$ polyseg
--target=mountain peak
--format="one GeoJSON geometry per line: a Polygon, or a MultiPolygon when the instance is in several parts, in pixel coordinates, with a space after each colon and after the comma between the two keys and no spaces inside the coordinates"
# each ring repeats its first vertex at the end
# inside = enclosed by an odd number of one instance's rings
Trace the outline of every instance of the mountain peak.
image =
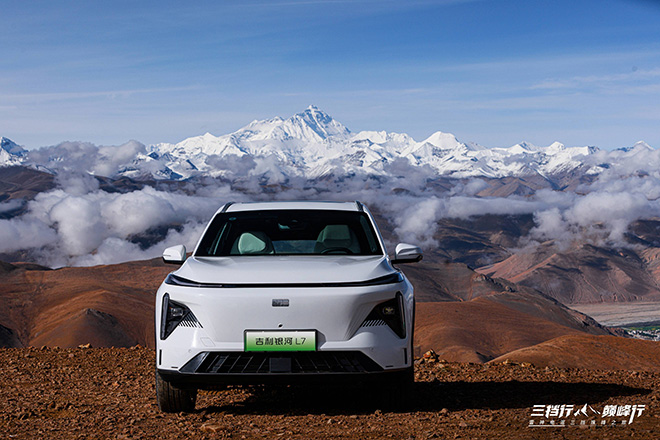
{"type": "Polygon", "coordinates": [[[531,143],[526,141],[523,141],[518,144],[518,145],[524,149],[528,151],[538,151],[539,149],[537,146],[531,143]]]}
{"type": "Polygon", "coordinates": [[[642,141],[640,140],[633,145],[632,149],[638,148],[643,150],[654,151],[654,148],[649,145],[644,141],[642,141]]]}
{"type": "Polygon", "coordinates": [[[311,117],[315,119],[324,120],[334,120],[328,114],[321,110],[317,107],[313,105],[309,105],[304,111],[295,114],[292,118],[299,117],[311,117]]]}
{"type": "Polygon", "coordinates": [[[442,149],[453,149],[462,145],[453,134],[449,133],[445,133],[438,130],[421,143],[427,143],[442,149]]]}
{"type": "Polygon", "coordinates": [[[25,149],[9,139],[4,137],[0,137],[0,149],[1,149],[12,155],[21,156],[27,151],[25,149]]]}
{"type": "Polygon", "coordinates": [[[557,141],[555,141],[550,145],[546,148],[546,152],[550,154],[562,151],[566,149],[565,145],[557,141]]]}
{"type": "Polygon", "coordinates": [[[330,137],[340,137],[345,138],[351,133],[345,126],[337,121],[314,105],[310,105],[302,112],[296,114],[284,122],[296,126],[297,128],[310,129],[321,139],[326,139],[330,137]]]}
{"type": "Polygon", "coordinates": [[[513,154],[532,154],[537,153],[542,150],[542,149],[531,143],[524,141],[506,149],[509,152],[513,154]]]}
{"type": "Polygon", "coordinates": [[[17,165],[21,164],[24,160],[26,156],[27,150],[26,150],[14,142],[9,139],[4,137],[0,137],[0,166],[6,166],[17,165]]]}

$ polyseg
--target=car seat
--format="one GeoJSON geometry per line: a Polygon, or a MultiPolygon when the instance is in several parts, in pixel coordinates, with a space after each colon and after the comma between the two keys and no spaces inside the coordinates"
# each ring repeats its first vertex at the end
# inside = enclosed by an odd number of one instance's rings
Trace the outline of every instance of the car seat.
{"type": "Polygon", "coordinates": [[[272,254],[274,253],[274,249],[272,241],[264,232],[259,231],[243,232],[233,244],[230,254],[233,255],[249,255],[272,254]]]}
{"type": "Polygon", "coordinates": [[[342,248],[349,249],[352,253],[359,254],[360,252],[360,247],[355,234],[347,225],[340,224],[336,225],[327,225],[319,234],[314,249],[314,253],[322,253],[324,250],[334,248],[342,248]]]}

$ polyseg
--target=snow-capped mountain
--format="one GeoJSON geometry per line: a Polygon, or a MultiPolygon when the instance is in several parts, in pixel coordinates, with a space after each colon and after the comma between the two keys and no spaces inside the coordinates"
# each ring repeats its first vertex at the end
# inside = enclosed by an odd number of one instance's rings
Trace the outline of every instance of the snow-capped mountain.
{"type": "Polygon", "coordinates": [[[165,160],[168,168],[185,177],[200,173],[216,176],[225,174],[225,170],[217,168],[218,159],[229,156],[271,158],[290,173],[312,177],[317,177],[319,169],[324,169],[327,163],[343,157],[360,167],[365,166],[365,161],[357,161],[349,158],[356,153],[367,161],[367,166],[383,158],[367,147],[363,150],[361,140],[352,141],[353,136],[347,128],[314,106],[310,106],[303,112],[286,119],[278,117],[262,121],[253,121],[245,127],[233,133],[217,137],[209,133],[200,136],[189,138],[177,144],[159,144],[149,147],[151,157],[165,160]]]}
{"type": "Polygon", "coordinates": [[[261,158],[269,157],[279,163],[282,173],[314,178],[332,174],[350,175],[360,172],[378,175],[388,175],[388,165],[398,159],[404,159],[414,166],[430,166],[439,175],[460,178],[474,176],[497,177],[535,173],[546,174],[568,171],[583,166],[580,158],[598,151],[591,147],[568,148],[557,142],[544,149],[525,142],[509,148],[486,148],[474,143],[463,143],[450,133],[436,132],[420,143],[406,134],[370,131],[351,133],[345,126],[314,106],[310,106],[306,110],[287,119],[279,117],[262,121],[254,121],[236,132],[218,137],[211,134],[189,138],[177,144],[158,144],[148,148],[152,159],[163,159],[167,168],[185,178],[200,173],[215,176],[225,175],[227,170],[217,167],[217,157],[231,156],[261,158]]]}
{"type": "MultiPolygon", "coordinates": [[[[638,160],[637,155],[653,154],[657,151],[640,141],[632,147],[613,151],[602,151],[595,147],[568,147],[558,142],[543,148],[524,141],[508,148],[487,148],[471,142],[461,142],[452,134],[438,131],[422,141],[417,141],[406,134],[381,131],[365,131],[354,133],[317,107],[311,106],[302,112],[285,119],[280,117],[252,122],[235,132],[219,136],[208,133],[186,139],[176,144],[163,143],[140,148],[121,146],[117,148],[134,152],[129,159],[117,164],[109,159],[109,147],[97,147],[103,166],[87,161],[83,166],[92,174],[107,170],[109,161],[116,171],[111,177],[123,176],[140,179],[147,178],[179,180],[197,176],[225,177],[230,179],[260,177],[282,181],[295,176],[310,179],[334,176],[338,178],[359,174],[390,176],[395,162],[400,172],[402,163],[425,170],[426,174],[456,178],[477,177],[500,177],[534,175],[549,176],[578,170],[588,174],[598,174],[619,160],[638,160]]],[[[56,154],[30,154],[14,143],[3,138],[0,165],[24,163],[56,170],[68,158],[62,155],[71,148],[58,149],[56,154]]]]}
{"type": "Polygon", "coordinates": [[[9,139],[4,137],[0,137],[0,166],[20,165],[26,152],[25,149],[9,139]]]}

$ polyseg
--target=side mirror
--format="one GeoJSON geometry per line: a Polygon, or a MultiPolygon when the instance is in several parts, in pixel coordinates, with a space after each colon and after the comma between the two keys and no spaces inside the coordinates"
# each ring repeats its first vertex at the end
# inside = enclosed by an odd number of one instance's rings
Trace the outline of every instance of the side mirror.
{"type": "Polygon", "coordinates": [[[182,264],[186,259],[186,249],[184,245],[176,245],[178,246],[169,247],[163,252],[162,257],[164,262],[170,264],[182,264]]]}
{"type": "Polygon", "coordinates": [[[394,264],[409,263],[418,262],[422,260],[423,256],[422,250],[417,246],[412,245],[404,243],[401,243],[396,246],[395,254],[395,258],[390,261],[394,264]]]}

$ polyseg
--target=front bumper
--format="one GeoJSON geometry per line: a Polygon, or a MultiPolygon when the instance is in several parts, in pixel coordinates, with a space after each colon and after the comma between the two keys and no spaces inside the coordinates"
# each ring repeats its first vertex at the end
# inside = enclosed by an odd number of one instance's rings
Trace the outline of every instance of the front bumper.
{"type": "Polygon", "coordinates": [[[397,369],[384,369],[363,353],[356,351],[327,351],[325,352],[256,353],[236,352],[204,352],[200,353],[183,366],[179,371],[159,370],[159,374],[167,381],[179,388],[212,389],[232,384],[245,384],[249,385],[262,384],[350,383],[361,382],[381,381],[404,373],[412,367],[397,369]]]}
{"type": "Polygon", "coordinates": [[[210,289],[188,288],[163,284],[157,295],[156,329],[161,327],[161,306],[163,297],[167,292],[172,300],[189,308],[196,318],[195,322],[178,326],[166,339],[156,338],[157,367],[164,379],[205,388],[207,383],[261,383],[314,380],[342,376],[380,376],[384,373],[404,370],[412,365],[411,341],[414,302],[412,288],[407,281],[395,284],[349,288],[298,289],[286,288],[254,289],[210,289]],[[295,331],[301,329],[316,331],[316,351],[302,352],[255,352],[245,350],[245,329],[256,329],[268,331],[295,331]],[[400,291],[405,301],[406,337],[400,337],[382,320],[366,319],[375,306],[396,297],[400,291]],[[273,299],[286,298],[289,302],[289,307],[273,307],[273,299]]]}

